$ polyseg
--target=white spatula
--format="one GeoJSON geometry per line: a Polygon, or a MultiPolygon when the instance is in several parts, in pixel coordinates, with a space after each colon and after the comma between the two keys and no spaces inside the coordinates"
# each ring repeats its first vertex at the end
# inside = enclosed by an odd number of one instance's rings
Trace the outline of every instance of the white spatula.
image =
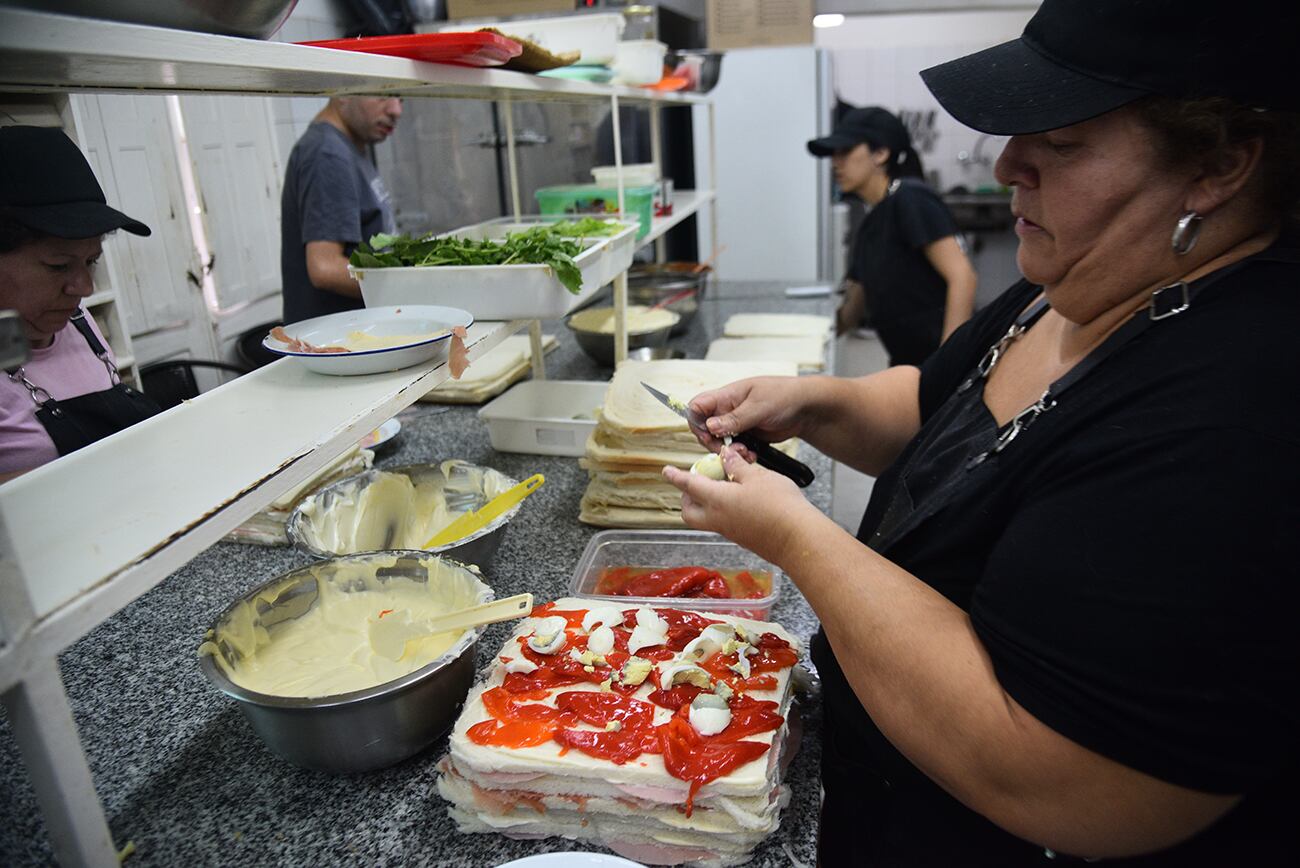
{"type": "Polygon", "coordinates": [[[530,613],[534,601],[530,593],[524,593],[429,618],[411,620],[409,611],[403,610],[388,613],[368,622],[368,640],[375,654],[398,661],[406,654],[411,642],[416,642],[432,635],[524,617],[530,613]]]}

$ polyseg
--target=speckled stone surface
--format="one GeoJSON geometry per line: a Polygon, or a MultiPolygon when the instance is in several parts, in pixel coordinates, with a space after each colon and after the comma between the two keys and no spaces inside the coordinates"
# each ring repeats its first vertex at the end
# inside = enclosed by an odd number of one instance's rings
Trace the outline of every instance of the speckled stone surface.
{"type": "MultiPolygon", "coordinates": [[[[398,766],[364,775],[340,776],[298,769],[270,753],[253,733],[235,701],[213,689],[200,672],[195,651],[206,628],[230,600],[277,574],[311,560],[295,550],[219,543],[65,651],[59,662],[92,772],[117,845],[133,841],[137,850],[127,865],[379,865],[494,866],[535,853],[597,848],[561,839],[526,842],[491,834],[458,834],[435,787],[435,762],[446,750],[446,739],[398,766]]],[[[380,466],[458,458],[493,467],[520,479],[539,471],[548,479],[508,527],[494,563],[483,572],[499,597],[530,590],[539,601],[562,596],[593,528],[576,521],[586,476],[575,459],[495,452],[474,407],[418,404],[402,415],[402,432],[376,459],[380,466]]],[[[754,868],[815,864],[820,712],[815,700],[803,700],[803,744],[786,777],[792,795],[780,828],[753,855],[754,868]]],[[[0,717],[0,863],[13,866],[53,862],[40,812],[6,717],[0,717]]],[[[786,299],[782,284],[715,284],[687,334],[671,343],[697,359],[731,314],[739,312],[832,312],[829,299],[786,299]]],[[[560,347],[547,356],[548,377],[607,381],[611,372],[585,357],[561,322],[550,322],[544,330],[558,334],[560,347]]],[[[816,628],[816,618],[796,588],[788,583],[771,616],[806,641],[816,628]]],[[[819,476],[806,495],[824,510],[830,506],[830,461],[804,445],[799,455],[819,476]]],[[[478,648],[481,668],[512,627],[489,626],[478,648]]]]}

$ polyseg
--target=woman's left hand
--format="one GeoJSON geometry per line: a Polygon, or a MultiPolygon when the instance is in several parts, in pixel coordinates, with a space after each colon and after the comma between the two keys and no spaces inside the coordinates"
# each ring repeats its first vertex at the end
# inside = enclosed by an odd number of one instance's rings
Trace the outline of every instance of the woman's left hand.
{"type": "Polygon", "coordinates": [[[663,474],[666,480],[683,492],[682,509],[683,520],[691,527],[716,532],[772,562],[778,563],[803,516],[823,516],[804,496],[790,479],[748,461],[735,447],[727,446],[720,453],[729,481],[717,481],[673,467],[664,467],[663,474]]]}

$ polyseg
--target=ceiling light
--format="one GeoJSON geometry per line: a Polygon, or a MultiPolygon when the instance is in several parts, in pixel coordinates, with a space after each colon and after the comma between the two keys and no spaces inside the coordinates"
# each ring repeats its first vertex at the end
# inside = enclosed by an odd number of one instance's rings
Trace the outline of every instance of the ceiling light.
{"type": "Polygon", "coordinates": [[[840,26],[844,23],[846,17],[842,14],[835,13],[833,14],[819,14],[814,16],[813,21],[813,26],[817,28],[828,28],[840,26]]]}

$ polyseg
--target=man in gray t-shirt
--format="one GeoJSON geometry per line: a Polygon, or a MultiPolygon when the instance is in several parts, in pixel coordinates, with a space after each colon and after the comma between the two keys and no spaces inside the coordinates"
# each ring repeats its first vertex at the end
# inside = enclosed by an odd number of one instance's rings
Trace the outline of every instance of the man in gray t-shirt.
{"type": "Polygon", "coordinates": [[[333,97],[293,148],[287,167],[281,202],[281,263],[284,322],[289,323],[363,306],[359,284],[347,273],[347,259],[357,244],[377,233],[395,233],[391,196],[365,152],[366,147],[390,136],[402,111],[400,98],[357,97],[333,97]]]}

